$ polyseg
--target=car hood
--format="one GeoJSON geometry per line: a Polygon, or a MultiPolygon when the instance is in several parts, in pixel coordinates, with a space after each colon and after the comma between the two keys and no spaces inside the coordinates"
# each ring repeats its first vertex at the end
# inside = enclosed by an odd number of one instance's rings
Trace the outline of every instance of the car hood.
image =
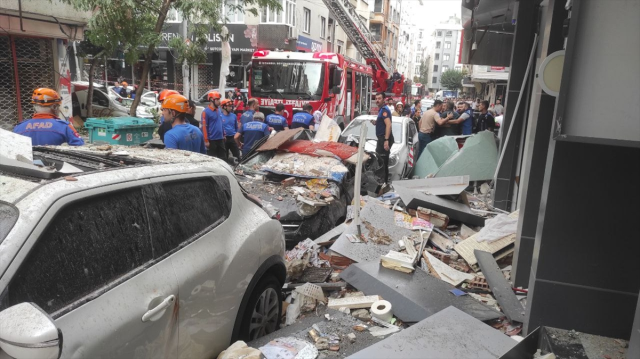
{"type": "MultiPolygon", "coordinates": [[[[376,151],[377,141],[370,140],[365,143],[365,151],[370,152],[374,152],[376,151]]],[[[402,145],[398,143],[394,143],[391,148],[391,153],[394,154],[400,152],[402,145]]]]}

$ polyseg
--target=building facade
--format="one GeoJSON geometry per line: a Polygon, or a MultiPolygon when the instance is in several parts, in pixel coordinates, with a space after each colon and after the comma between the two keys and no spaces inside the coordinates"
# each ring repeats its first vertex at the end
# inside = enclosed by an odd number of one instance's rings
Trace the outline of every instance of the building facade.
{"type": "Polygon", "coordinates": [[[0,76],[3,80],[3,85],[0,89],[0,127],[10,131],[18,122],[33,116],[33,107],[30,103],[33,90],[40,87],[49,87],[57,90],[63,97],[62,111],[65,116],[70,117],[72,110],[70,91],[70,67],[75,67],[74,59],[69,56],[68,47],[76,40],[82,40],[84,27],[92,14],[76,11],[70,6],[58,0],[33,0],[22,2],[21,9],[18,1],[2,1],[0,8],[0,26],[3,30],[0,34],[0,76]]]}
{"type": "Polygon", "coordinates": [[[370,0],[369,5],[370,14],[369,23],[369,29],[373,36],[373,41],[383,49],[383,59],[389,67],[390,72],[397,68],[398,41],[400,32],[400,13],[402,4],[401,0],[370,0]]]}
{"type": "Polygon", "coordinates": [[[459,59],[460,44],[462,33],[461,19],[455,16],[451,16],[448,20],[438,25],[431,35],[430,44],[430,53],[431,59],[429,81],[429,89],[433,91],[438,91],[442,89],[440,81],[443,73],[449,70],[462,68],[459,59]]]}

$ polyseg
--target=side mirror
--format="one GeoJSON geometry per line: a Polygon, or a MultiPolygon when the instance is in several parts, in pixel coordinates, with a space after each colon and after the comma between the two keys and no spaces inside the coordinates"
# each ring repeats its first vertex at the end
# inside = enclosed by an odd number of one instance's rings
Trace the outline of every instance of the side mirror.
{"type": "Polygon", "coordinates": [[[6,309],[0,313],[0,349],[10,356],[17,359],[26,358],[40,359],[59,358],[61,354],[62,344],[62,333],[58,330],[50,316],[43,311],[36,305],[32,303],[21,303],[6,309]]]}

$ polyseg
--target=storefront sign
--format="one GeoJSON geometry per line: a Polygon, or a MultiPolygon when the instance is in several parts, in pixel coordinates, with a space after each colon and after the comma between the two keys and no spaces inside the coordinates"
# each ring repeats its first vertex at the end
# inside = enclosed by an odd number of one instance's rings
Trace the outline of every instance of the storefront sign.
{"type": "MultiPolygon", "coordinates": [[[[258,30],[258,26],[239,24],[226,24],[229,31],[229,43],[232,53],[253,53],[257,47],[258,30]]],[[[177,23],[170,23],[162,33],[162,41],[158,48],[167,48],[170,40],[174,38],[181,38],[180,31],[181,24],[177,23]]],[[[208,42],[205,50],[208,52],[221,52],[221,42],[222,38],[221,34],[212,28],[208,36],[208,42]]]]}
{"type": "Polygon", "coordinates": [[[321,42],[302,36],[298,36],[297,45],[297,49],[300,50],[314,52],[320,52],[324,51],[322,49],[323,45],[321,42]]]}

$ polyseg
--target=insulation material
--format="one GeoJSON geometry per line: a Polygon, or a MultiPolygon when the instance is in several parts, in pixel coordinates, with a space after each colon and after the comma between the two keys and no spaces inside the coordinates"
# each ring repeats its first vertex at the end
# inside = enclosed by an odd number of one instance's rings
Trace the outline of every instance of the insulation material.
{"type": "Polygon", "coordinates": [[[337,122],[325,115],[324,115],[317,129],[317,131],[314,137],[313,142],[337,142],[341,133],[341,130],[337,122]]]}
{"type": "Polygon", "coordinates": [[[454,154],[458,152],[458,143],[450,136],[444,136],[428,144],[423,151],[418,160],[415,166],[414,175],[420,178],[432,177],[435,176],[441,166],[454,154]]]}
{"type": "Polygon", "coordinates": [[[342,160],[346,160],[356,154],[359,148],[336,142],[314,142],[303,140],[294,140],[286,143],[279,147],[279,150],[285,152],[290,152],[314,156],[322,156],[337,157],[342,160]]]}
{"type": "Polygon", "coordinates": [[[478,242],[486,241],[487,242],[491,242],[512,234],[516,233],[518,222],[518,218],[514,218],[510,216],[502,214],[498,214],[497,216],[485,222],[485,226],[479,231],[475,237],[478,242]]]}
{"type": "Polygon", "coordinates": [[[483,131],[468,138],[462,148],[448,159],[438,170],[434,177],[443,177],[452,176],[469,175],[470,181],[488,180],[493,179],[497,165],[498,155],[495,138],[492,132],[488,131],[483,131]]]}
{"type": "MultiPolygon", "coordinates": [[[[314,157],[296,153],[279,153],[264,164],[261,169],[273,173],[305,178],[323,178],[332,180],[340,183],[348,171],[339,159],[328,157],[314,157]]],[[[303,142],[310,143],[308,141],[303,142]]]]}
{"type": "MultiPolygon", "coordinates": [[[[494,258],[497,260],[506,256],[514,250],[513,246],[517,235],[514,233],[492,242],[478,242],[476,239],[478,232],[465,240],[455,245],[454,250],[464,258],[474,271],[479,271],[478,262],[474,254],[474,250],[478,249],[479,250],[488,252],[493,254],[494,258]]],[[[508,216],[517,219],[520,211],[515,211],[508,216]]]]}

